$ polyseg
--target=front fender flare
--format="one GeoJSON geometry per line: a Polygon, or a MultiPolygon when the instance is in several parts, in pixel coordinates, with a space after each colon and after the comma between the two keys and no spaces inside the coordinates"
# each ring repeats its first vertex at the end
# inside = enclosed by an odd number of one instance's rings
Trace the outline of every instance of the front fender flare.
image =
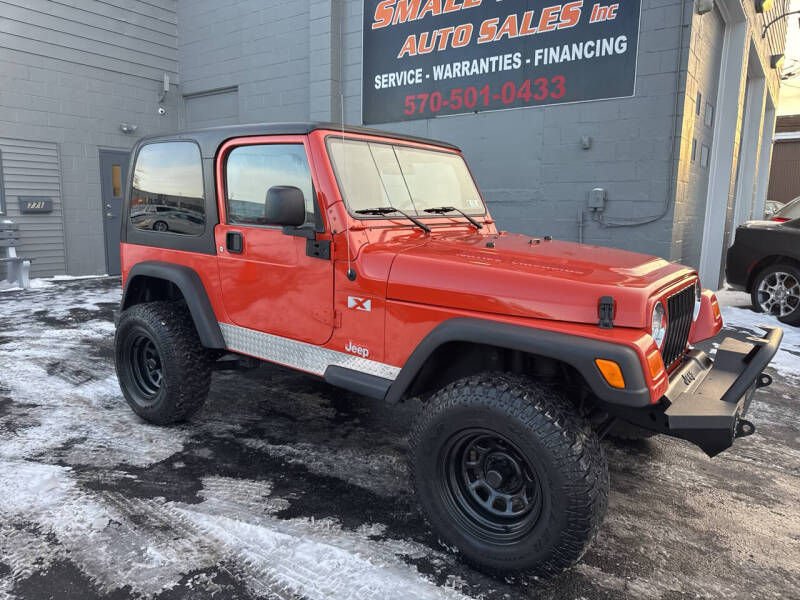
{"type": "Polygon", "coordinates": [[[387,392],[386,400],[391,403],[400,401],[428,359],[438,347],[449,342],[468,342],[516,350],[558,360],[574,367],[584,378],[596,396],[609,403],[633,407],[647,406],[651,403],[650,391],[645,381],[642,364],[635,350],[624,345],[567,334],[518,325],[471,318],[454,318],[441,323],[424,338],[411,355],[387,392]],[[615,361],[620,365],[626,382],[626,389],[613,389],[605,380],[594,362],[597,357],[615,361]]]}

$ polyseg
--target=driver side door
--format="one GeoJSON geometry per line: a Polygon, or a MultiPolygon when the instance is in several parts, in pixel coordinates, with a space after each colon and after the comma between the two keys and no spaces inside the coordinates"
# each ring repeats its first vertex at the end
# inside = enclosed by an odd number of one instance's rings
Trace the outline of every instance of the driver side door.
{"type": "Polygon", "coordinates": [[[220,224],[215,230],[219,271],[224,307],[231,324],[247,329],[317,345],[324,344],[333,333],[333,264],[330,258],[320,257],[309,251],[309,235],[313,238],[320,222],[313,166],[304,137],[299,136],[244,138],[225,143],[219,153],[217,168],[217,185],[220,208],[220,224]],[[302,190],[306,204],[306,222],[299,229],[265,224],[266,191],[275,186],[293,186],[302,190]]]}

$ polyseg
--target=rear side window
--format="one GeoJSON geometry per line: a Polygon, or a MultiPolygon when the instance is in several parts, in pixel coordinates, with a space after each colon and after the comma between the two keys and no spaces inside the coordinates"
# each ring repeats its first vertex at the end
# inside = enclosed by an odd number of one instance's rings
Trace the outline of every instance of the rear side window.
{"type": "Polygon", "coordinates": [[[274,186],[295,186],[303,192],[306,205],[306,224],[314,223],[314,191],[309,165],[305,149],[302,144],[266,144],[235,147],[229,154],[226,163],[226,181],[228,222],[249,225],[265,225],[265,211],[267,191],[274,186]]]}
{"type": "Polygon", "coordinates": [[[192,142],[160,142],[146,145],[139,151],[134,171],[130,208],[131,223],[136,229],[183,235],[201,235],[205,228],[205,206],[201,158],[198,146],[192,142]]]}

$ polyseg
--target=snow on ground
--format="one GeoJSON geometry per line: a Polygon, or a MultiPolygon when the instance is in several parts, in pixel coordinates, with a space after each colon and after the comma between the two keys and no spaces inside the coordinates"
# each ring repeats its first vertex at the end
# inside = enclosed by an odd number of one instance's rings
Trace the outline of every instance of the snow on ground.
{"type": "MultiPolygon", "coordinates": [[[[0,414],[8,419],[10,429],[0,428],[0,561],[9,570],[10,578],[0,577],[0,597],[14,590],[13,582],[69,560],[104,594],[125,586],[133,593],[154,597],[179,581],[184,574],[229,563],[236,565],[237,576],[255,596],[321,598],[462,598],[456,590],[437,586],[408,562],[406,557],[436,555],[431,549],[411,541],[384,539],[382,525],[366,523],[356,531],[344,531],[336,519],[277,519],[270,514],[286,508],[289,501],[271,496],[270,482],[213,477],[199,481],[198,502],[167,500],[158,494],[143,499],[92,488],[107,488],[106,481],[138,478],[125,469],[146,469],[182,452],[191,434],[187,428],[160,428],[144,424],[124,405],[109,356],[114,330],[109,311],[119,303],[119,286],[97,286],[73,281],[68,291],[63,282],[43,282],[12,300],[8,294],[0,302],[0,414]],[[104,356],[91,356],[103,348],[104,356]]],[[[228,433],[238,425],[215,423],[209,430],[228,433]]]]}
{"type": "MultiPolygon", "coordinates": [[[[598,598],[750,597],[755,588],[763,598],[787,597],[800,586],[800,435],[796,385],[786,379],[796,373],[797,332],[788,328],[773,387],[758,392],[751,413],[759,431],[713,461],[683,441],[661,438],[634,445],[606,445],[612,483],[608,515],[597,540],[577,567],[547,583],[524,577],[503,582],[474,571],[436,543],[410,492],[404,460],[407,430],[417,408],[414,404],[391,407],[332,388],[315,378],[266,365],[250,372],[216,372],[208,404],[191,423],[171,428],[152,427],[132,415],[119,392],[113,368],[113,313],[120,299],[119,279],[51,280],[33,290],[0,293],[0,598],[177,599],[480,598],[490,600],[521,598],[598,598]]],[[[728,334],[741,337],[766,317],[735,306],[738,297],[720,293],[728,334]]]]}
{"type": "MultiPolygon", "coordinates": [[[[82,276],[62,275],[58,275],[47,278],[34,278],[29,281],[31,290],[36,290],[50,287],[56,283],[61,282],[106,278],[108,275],[88,275],[82,276]]],[[[4,280],[0,280],[0,292],[12,292],[23,291],[21,288],[4,280]]]]}
{"type": "Polygon", "coordinates": [[[773,316],[758,312],[752,311],[750,295],[744,292],[727,288],[715,292],[720,305],[725,329],[745,330],[762,336],[765,332],[757,326],[764,325],[783,328],[784,336],[779,350],[770,365],[783,376],[788,377],[800,382],[800,328],[786,325],[773,316]]]}

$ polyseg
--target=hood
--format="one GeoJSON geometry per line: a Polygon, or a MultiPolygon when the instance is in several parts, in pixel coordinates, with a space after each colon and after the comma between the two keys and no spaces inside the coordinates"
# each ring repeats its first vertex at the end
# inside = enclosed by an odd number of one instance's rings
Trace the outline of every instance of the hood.
{"type": "Polygon", "coordinates": [[[695,274],[691,269],[653,256],[596,246],[550,240],[514,234],[442,233],[421,244],[403,249],[393,261],[388,279],[387,299],[447,307],[496,314],[592,324],[598,323],[598,306],[601,296],[613,296],[616,302],[615,326],[643,328],[649,320],[647,313],[648,300],[667,286],[695,274]]]}

